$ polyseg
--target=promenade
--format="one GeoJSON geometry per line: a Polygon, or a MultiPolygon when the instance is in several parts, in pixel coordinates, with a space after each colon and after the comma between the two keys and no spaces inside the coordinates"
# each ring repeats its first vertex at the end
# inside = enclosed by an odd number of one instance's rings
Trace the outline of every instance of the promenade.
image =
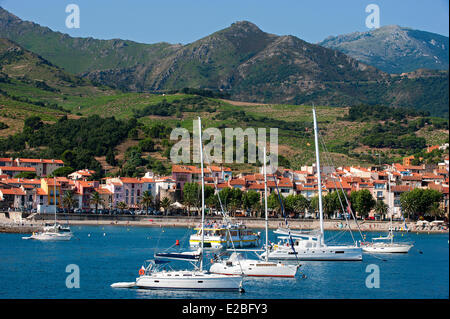
{"type": "MultiPolygon", "coordinates": [[[[119,215],[70,214],[60,214],[57,218],[58,223],[72,225],[108,225],[127,226],[150,227],[188,227],[192,228],[198,226],[201,220],[200,217],[174,216],[141,216],[119,215]]],[[[54,214],[41,214],[36,216],[31,220],[24,219],[20,222],[3,219],[0,223],[0,232],[13,232],[30,233],[39,229],[45,223],[54,223],[54,214]]],[[[353,219],[350,223],[350,228],[354,231],[360,230],[365,232],[370,231],[389,231],[390,221],[358,221],[358,225],[353,219]]],[[[291,229],[300,230],[319,229],[319,219],[288,219],[289,225],[291,229]]],[[[406,224],[410,232],[439,233],[448,232],[448,228],[440,226],[416,226],[416,222],[411,222],[406,224]]],[[[250,218],[233,218],[234,221],[242,222],[249,228],[265,228],[265,220],[262,218],[250,218]]],[[[345,220],[324,220],[324,230],[340,230],[349,229],[345,220]]],[[[285,226],[283,218],[269,218],[269,228],[274,229],[285,226]]],[[[393,222],[394,229],[401,231],[405,230],[405,226],[403,222],[393,222]]],[[[221,216],[207,216],[206,220],[212,222],[221,222],[221,216]]]]}

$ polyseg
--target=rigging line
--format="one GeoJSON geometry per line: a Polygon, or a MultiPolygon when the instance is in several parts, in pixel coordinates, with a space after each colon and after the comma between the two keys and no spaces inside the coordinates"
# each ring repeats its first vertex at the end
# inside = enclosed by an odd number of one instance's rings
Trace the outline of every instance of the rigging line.
{"type": "MultiPolygon", "coordinates": [[[[339,191],[337,191],[338,198],[342,209],[343,214],[350,232],[353,241],[356,245],[355,237],[354,239],[353,233],[351,230],[350,224],[348,219],[347,218],[346,214],[345,209],[340,196],[339,191]]],[[[327,153],[325,151],[325,158],[327,162],[331,167],[335,167],[334,164],[335,163],[330,162],[330,159],[327,153]]],[[[322,136],[319,134],[320,139],[319,139],[322,144],[323,147],[326,151],[326,147],[322,136]]],[[[335,179],[333,177],[333,182],[336,188],[337,188],[337,184],[335,179]]],[[[344,192],[342,187],[341,186],[341,190],[344,196],[345,197],[346,197],[345,192],[344,192]]]]}
{"type": "MultiPolygon", "coordinates": [[[[215,189],[217,192],[217,194],[219,202],[221,209],[221,214],[228,224],[230,223],[230,221],[227,217],[227,214],[225,214],[221,200],[219,191],[216,183],[213,178],[215,189]]],[[[231,235],[230,229],[227,226],[226,229],[231,242],[234,252],[236,252],[233,239],[231,235]]],[[[242,275],[245,275],[241,264],[239,258],[237,258],[238,262],[241,272],[242,275]]],[[[208,161],[208,155],[209,154],[205,153],[207,159],[208,161]]],[[[212,170],[210,166],[209,169],[212,175],[212,170]]],[[[203,144],[202,146],[202,151],[203,149],[203,144]]],[[[239,229],[238,232],[239,234],[239,229]]]]}
{"type": "Polygon", "coordinates": [[[274,172],[272,174],[275,184],[277,191],[277,193],[280,204],[281,209],[284,219],[287,230],[288,230],[289,242],[294,253],[297,263],[299,263],[298,257],[294,247],[294,245],[291,234],[290,228],[288,223],[287,218],[285,214],[284,207],[281,197],[277,182],[274,172]]]}
{"type": "Polygon", "coordinates": [[[328,238],[328,242],[333,242],[333,241],[338,239],[344,235],[347,231],[348,230],[343,230],[339,232],[337,232],[339,233],[335,235],[329,239],[328,238]]]}
{"type": "MultiPolygon", "coordinates": [[[[361,238],[363,238],[362,232],[358,223],[355,215],[353,212],[353,210],[346,196],[344,196],[346,202],[352,217],[354,219],[360,234],[361,238]]],[[[323,146],[325,149],[325,155],[328,156],[327,153],[328,151],[325,144],[324,143],[323,138],[319,131],[319,136],[322,140],[323,146]]],[[[340,180],[338,179],[340,187],[343,193],[344,193],[342,184],[340,180]]],[[[335,167],[334,164],[331,159],[330,159],[333,165],[331,166],[335,167]]],[[[345,214],[344,215],[345,217],[345,214]]]]}

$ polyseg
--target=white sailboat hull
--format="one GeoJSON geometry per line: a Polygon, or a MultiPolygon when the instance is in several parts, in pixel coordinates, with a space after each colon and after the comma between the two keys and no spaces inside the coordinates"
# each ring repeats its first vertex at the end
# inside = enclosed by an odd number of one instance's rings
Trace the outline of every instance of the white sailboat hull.
{"type": "MultiPolygon", "coordinates": [[[[295,254],[291,247],[287,247],[279,248],[269,252],[268,256],[269,260],[289,260],[312,261],[362,261],[362,250],[360,247],[352,246],[328,246],[309,248],[294,247],[295,249],[295,254]]],[[[261,256],[264,257],[265,253],[261,256]]]]}
{"type": "Polygon", "coordinates": [[[363,251],[373,253],[408,253],[409,251],[413,246],[412,244],[405,244],[375,243],[376,244],[371,244],[365,245],[362,247],[363,251]]]}
{"type": "Polygon", "coordinates": [[[241,287],[242,276],[228,276],[203,272],[181,271],[171,271],[163,272],[165,271],[148,275],[144,275],[137,278],[135,285],[137,288],[152,289],[186,290],[203,290],[226,291],[239,291],[241,287]]]}
{"type": "Polygon", "coordinates": [[[292,265],[288,265],[280,263],[267,262],[263,261],[255,260],[240,260],[240,265],[235,263],[231,265],[224,261],[215,263],[211,265],[210,272],[213,273],[227,275],[240,275],[242,272],[245,276],[254,277],[271,277],[294,278],[296,274],[298,266],[292,265]]]}

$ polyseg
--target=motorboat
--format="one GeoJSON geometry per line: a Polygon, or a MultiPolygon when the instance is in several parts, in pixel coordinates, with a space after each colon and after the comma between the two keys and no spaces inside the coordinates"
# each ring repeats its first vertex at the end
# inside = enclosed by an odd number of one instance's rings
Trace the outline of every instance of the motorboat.
{"type": "Polygon", "coordinates": [[[225,217],[221,223],[207,223],[202,229],[201,225],[193,229],[197,232],[191,235],[189,242],[191,248],[199,247],[202,237],[202,231],[204,231],[204,247],[210,247],[216,249],[231,248],[232,246],[240,248],[257,247],[260,245],[260,234],[256,233],[249,229],[242,223],[231,222],[228,218],[225,217]]]}
{"type": "Polygon", "coordinates": [[[59,224],[56,223],[52,225],[44,226],[44,227],[42,232],[37,232],[28,237],[21,237],[24,239],[29,239],[45,241],[66,241],[70,240],[73,236],[72,231],[71,233],[70,227],[66,226],[63,226],[59,224]]]}

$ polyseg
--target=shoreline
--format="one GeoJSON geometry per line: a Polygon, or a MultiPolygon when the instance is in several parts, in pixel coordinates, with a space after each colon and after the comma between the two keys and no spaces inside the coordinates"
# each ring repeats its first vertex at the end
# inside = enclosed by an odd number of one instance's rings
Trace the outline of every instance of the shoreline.
{"type": "MultiPolygon", "coordinates": [[[[73,216],[69,215],[64,218],[58,218],[57,222],[61,224],[67,224],[71,226],[81,225],[94,226],[128,226],[151,227],[186,227],[193,228],[199,225],[201,221],[201,217],[169,216],[104,216],[100,215],[78,216],[73,216]]],[[[48,216],[42,215],[38,218],[31,221],[27,220],[20,222],[16,222],[4,220],[0,221],[0,233],[30,233],[41,230],[44,223],[54,223],[54,216],[48,216]]],[[[358,226],[361,231],[366,232],[383,232],[389,230],[390,221],[358,221],[357,225],[353,219],[349,224],[352,231],[358,231],[358,226]]],[[[303,220],[289,219],[289,225],[292,230],[302,230],[319,229],[319,220],[303,220]]],[[[409,232],[424,233],[448,233],[449,229],[443,229],[439,226],[428,227],[417,227],[415,222],[407,223],[409,232]]],[[[262,230],[265,226],[265,220],[260,218],[233,218],[234,221],[241,222],[250,229],[258,228],[262,230]]],[[[324,230],[344,230],[349,228],[344,220],[324,220],[324,230]]],[[[274,229],[284,226],[284,219],[275,219],[271,218],[269,221],[269,229],[274,229]]],[[[400,222],[393,222],[393,227],[398,231],[405,232],[404,223],[400,222]]],[[[205,218],[206,221],[219,222],[223,219],[217,216],[205,218]]]]}

